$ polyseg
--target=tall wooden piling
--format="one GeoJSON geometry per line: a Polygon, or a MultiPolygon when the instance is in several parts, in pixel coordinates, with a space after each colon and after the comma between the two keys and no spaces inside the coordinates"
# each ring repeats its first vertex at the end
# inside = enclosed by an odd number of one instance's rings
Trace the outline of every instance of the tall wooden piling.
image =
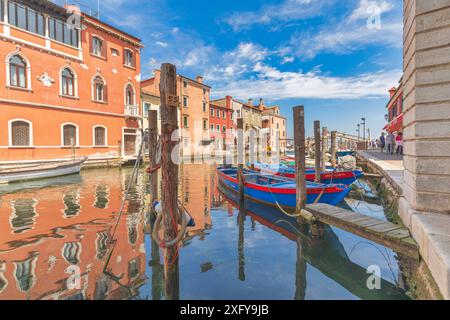
{"type": "MultiPolygon", "coordinates": [[[[179,105],[177,93],[176,70],[176,66],[166,63],[161,66],[160,92],[161,102],[160,110],[161,118],[161,143],[162,141],[161,158],[162,191],[161,198],[165,241],[169,241],[175,239],[177,235],[179,221],[177,207],[178,209],[178,164],[171,159],[172,152],[178,141],[172,141],[173,132],[178,129],[178,109],[179,105]]],[[[177,245],[165,249],[165,259],[164,263],[165,269],[165,295],[166,299],[171,300],[179,299],[179,272],[178,249],[177,245]]]]}
{"type": "Polygon", "coordinates": [[[321,179],[321,155],[322,157],[321,148],[320,125],[320,121],[315,121],[314,124],[314,129],[315,149],[315,181],[320,183],[321,179]]]}
{"type": "Polygon", "coordinates": [[[336,168],[337,164],[336,153],[337,146],[336,143],[337,133],[336,131],[332,131],[331,134],[331,161],[333,168],[336,168]]]}
{"type": "MultiPolygon", "coordinates": [[[[305,134],[305,119],[304,106],[298,106],[294,108],[294,142],[296,165],[296,214],[299,215],[305,207],[306,203],[306,188],[305,171],[306,167],[305,134]]],[[[301,223],[302,218],[298,216],[299,223],[301,223]]]]}
{"type": "Polygon", "coordinates": [[[328,137],[328,131],[327,127],[323,127],[322,132],[322,170],[326,171],[327,154],[328,144],[328,140],[327,135],[328,137]]]}
{"type": "MultiPolygon", "coordinates": [[[[158,127],[158,112],[155,110],[149,110],[148,115],[149,128],[148,132],[149,164],[150,168],[155,168],[160,160],[161,159],[157,159],[158,127]]],[[[158,199],[158,174],[156,171],[152,173],[151,172],[149,177],[150,183],[150,194],[151,200],[150,198],[151,203],[158,199]]]]}
{"type": "Polygon", "coordinates": [[[245,153],[244,130],[244,123],[243,118],[238,118],[237,121],[238,138],[237,145],[238,150],[237,151],[238,171],[239,193],[239,198],[241,207],[243,207],[244,203],[244,179],[243,168],[245,160],[245,153]]]}

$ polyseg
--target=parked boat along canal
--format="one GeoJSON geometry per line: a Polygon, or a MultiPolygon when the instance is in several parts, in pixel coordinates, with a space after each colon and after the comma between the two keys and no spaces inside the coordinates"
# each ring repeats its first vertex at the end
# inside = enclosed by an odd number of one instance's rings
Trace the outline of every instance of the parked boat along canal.
{"type": "MultiPolygon", "coordinates": [[[[0,186],[0,299],[164,299],[163,249],[159,248],[151,238],[151,228],[148,210],[148,177],[142,170],[126,201],[125,212],[119,222],[116,234],[116,243],[105,274],[103,270],[109,254],[109,244],[125,189],[131,176],[132,169],[112,169],[83,170],[82,174],[0,186]]],[[[213,164],[180,165],[179,197],[195,220],[196,226],[190,228],[180,248],[180,299],[409,299],[395,251],[336,228],[325,226],[323,239],[311,238],[306,227],[301,226],[278,210],[247,201],[245,211],[239,211],[232,196],[219,190],[219,181],[213,164]],[[381,289],[372,289],[373,279],[368,271],[381,271],[381,289]]],[[[377,218],[384,218],[383,206],[374,201],[347,198],[340,206],[377,218]]]]}

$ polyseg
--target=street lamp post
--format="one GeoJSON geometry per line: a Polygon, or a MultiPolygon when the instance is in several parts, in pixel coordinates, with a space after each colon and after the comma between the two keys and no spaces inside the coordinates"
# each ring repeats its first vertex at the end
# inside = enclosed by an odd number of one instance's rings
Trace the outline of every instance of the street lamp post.
{"type": "Polygon", "coordinates": [[[363,135],[364,147],[365,145],[364,149],[366,149],[366,119],[364,116],[362,119],[361,117],[363,129],[363,135]]]}
{"type": "Polygon", "coordinates": [[[358,133],[358,143],[360,140],[360,128],[361,124],[357,124],[357,130],[356,130],[358,133]]]}

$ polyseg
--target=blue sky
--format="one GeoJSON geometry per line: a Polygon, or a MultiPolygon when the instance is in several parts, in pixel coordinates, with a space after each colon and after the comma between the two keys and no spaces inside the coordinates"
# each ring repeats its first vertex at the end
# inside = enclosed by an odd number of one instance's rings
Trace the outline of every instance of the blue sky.
{"type": "MultiPolygon", "coordinates": [[[[158,68],[162,62],[171,62],[177,66],[178,72],[192,78],[199,74],[204,76],[204,81],[213,87],[212,97],[221,97],[228,94],[243,100],[264,98],[267,104],[280,105],[284,116],[292,120],[292,106],[306,105],[307,134],[311,134],[314,120],[318,119],[329,128],[356,134],[356,125],[362,116],[366,117],[372,133],[378,135],[384,125],[385,106],[388,100],[388,89],[397,85],[402,73],[402,0],[269,0],[265,1],[247,0],[206,1],[202,0],[100,0],[101,19],[141,38],[145,47],[142,53],[142,77],[149,77],[153,69],[158,68]]],[[[79,0],[96,8],[97,0],[79,0]]],[[[292,121],[288,121],[288,135],[292,133],[292,121]]]]}

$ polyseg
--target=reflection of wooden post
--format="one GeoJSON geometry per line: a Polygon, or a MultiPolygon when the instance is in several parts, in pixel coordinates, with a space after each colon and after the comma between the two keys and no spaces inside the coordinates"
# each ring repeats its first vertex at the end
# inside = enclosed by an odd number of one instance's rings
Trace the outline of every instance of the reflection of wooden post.
{"type": "Polygon", "coordinates": [[[331,161],[333,168],[336,168],[337,163],[336,156],[336,141],[337,133],[336,131],[332,131],[331,134],[331,161]]]}
{"type": "MultiPolygon", "coordinates": [[[[152,300],[161,300],[162,296],[163,288],[163,266],[161,265],[160,258],[159,246],[157,242],[152,239],[151,242],[151,251],[152,283],[152,300]]],[[[157,217],[151,213],[150,218],[150,224],[151,230],[153,230],[156,218],[157,217]]]]}
{"type": "Polygon", "coordinates": [[[245,266],[244,245],[244,234],[245,212],[243,207],[241,207],[239,212],[238,219],[239,232],[238,247],[238,258],[239,264],[238,273],[238,277],[240,281],[245,281],[245,266]]]}
{"type": "Polygon", "coordinates": [[[72,138],[70,139],[71,147],[71,157],[73,161],[74,161],[76,157],[75,156],[76,151],[75,150],[75,143],[74,138],[72,138]]]}
{"type": "MultiPolygon", "coordinates": [[[[173,132],[178,129],[178,107],[176,75],[176,66],[166,63],[161,66],[160,94],[161,100],[160,112],[161,114],[161,139],[162,143],[161,160],[162,188],[161,200],[162,208],[164,231],[164,238],[167,242],[177,237],[179,219],[177,210],[178,206],[178,164],[172,161],[172,153],[177,141],[172,141],[173,132]]],[[[166,299],[171,300],[179,299],[179,275],[178,248],[176,244],[174,247],[166,248],[165,253],[165,295],[166,299]]]]}
{"type": "MultiPolygon", "coordinates": [[[[296,170],[296,214],[299,215],[305,207],[306,203],[306,190],[305,169],[306,165],[305,142],[305,137],[304,106],[299,106],[294,108],[294,146],[295,150],[296,170]]],[[[301,223],[301,217],[298,217],[299,223],[301,223]]]]}
{"type": "Polygon", "coordinates": [[[238,173],[239,191],[239,195],[240,205],[243,206],[244,202],[244,180],[243,167],[245,160],[245,152],[244,131],[243,132],[244,125],[242,117],[241,119],[237,119],[238,139],[237,143],[238,147],[237,153],[238,161],[238,173]]]}
{"type": "Polygon", "coordinates": [[[314,127],[315,147],[315,181],[320,183],[321,179],[321,156],[322,156],[321,152],[321,148],[320,127],[320,121],[315,121],[314,123],[314,127]]]}
{"type": "MultiPolygon", "coordinates": [[[[149,157],[149,164],[150,168],[155,168],[159,159],[156,159],[157,152],[158,130],[158,112],[155,110],[149,110],[148,115],[149,128],[148,133],[149,157]]],[[[151,203],[158,199],[158,174],[159,173],[155,172],[150,174],[150,189],[151,203]]]]}
{"type": "Polygon", "coordinates": [[[296,273],[296,283],[295,300],[305,300],[306,289],[307,283],[306,284],[307,266],[306,259],[304,255],[303,247],[299,236],[297,239],[297,250],[296,273]]]}
{"type": "Polygon", "coordinates": [[[122,141],[120,140],[118,140],[118,150],[119,166],[123,165],[122,164],[122,141]]]}
{"type": "Polygon", "coordinates": [[[325,172],[326,168],[327,151],[328,145],[328,141],[327,137],[328,133],[327,127],[323,127],[322,136],[322,168],[325,172]]]}

